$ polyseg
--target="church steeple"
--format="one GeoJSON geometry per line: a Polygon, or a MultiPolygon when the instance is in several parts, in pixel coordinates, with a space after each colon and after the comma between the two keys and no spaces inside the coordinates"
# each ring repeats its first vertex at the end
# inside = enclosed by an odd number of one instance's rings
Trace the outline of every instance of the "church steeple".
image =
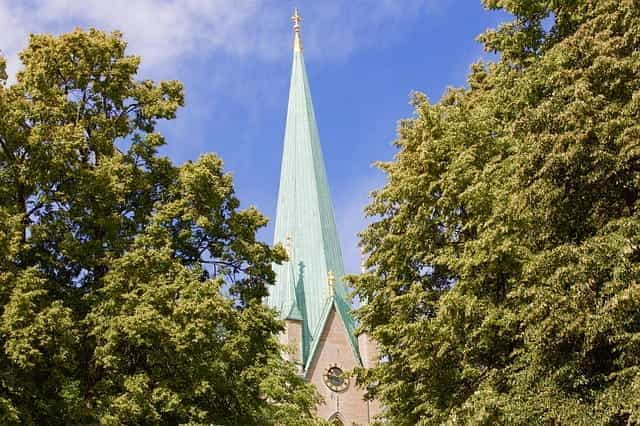
{"type": "Polygon", "coordinates": [[[292,68],[275,227],[275,243],[288,244],[289,260],[282,265],[275,265],[276,283],[270,292],[267,303],[280,311],[283,319],[291,318],[302,321],[302,363],[306,371],[311,361],[330,313],[335,308],[348,336],[349,343],[359,363],[358,342],[353,333],[355,326],[348,300],[348,291],[343,281],[344,267],[315,116],[304,62],[300,32],[301,18],[297,9],[292,17],[294,34],[292,68]]]}

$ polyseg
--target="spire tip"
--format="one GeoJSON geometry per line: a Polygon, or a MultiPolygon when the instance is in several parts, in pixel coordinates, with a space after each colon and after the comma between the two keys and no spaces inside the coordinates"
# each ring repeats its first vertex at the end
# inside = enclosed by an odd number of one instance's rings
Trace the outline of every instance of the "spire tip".
{"type": "Polygon", "coordinates": [[[300,16],[298,8],[294,8],[294,12],[291,18],[293,22],[294,38],[294,51],[299,53],[302,49],[302,44],[300,35],[300,31],[301,27],[300,22],[302,21],[302,17],[300,16]]]}

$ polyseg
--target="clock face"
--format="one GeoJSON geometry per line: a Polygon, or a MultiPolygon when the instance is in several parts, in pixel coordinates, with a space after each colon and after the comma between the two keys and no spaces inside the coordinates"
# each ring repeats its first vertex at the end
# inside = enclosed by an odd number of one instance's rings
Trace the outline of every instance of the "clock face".
{"type": "Polygon", "coordinates": [[[336,392],[340,392],[346,390],[349,385],[349,380],[348,378],[341,368],[336,365],[331,365],[325,372],[324,377],[324,382],[327,387],[332,390],[336,392]]]}

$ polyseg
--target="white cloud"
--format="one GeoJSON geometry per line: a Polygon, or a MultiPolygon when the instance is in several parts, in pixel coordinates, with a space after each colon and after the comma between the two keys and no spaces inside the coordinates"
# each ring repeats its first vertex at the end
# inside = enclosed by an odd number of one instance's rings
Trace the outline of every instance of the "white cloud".
{"type": "Polygon", "coordinates": [[[65,32],[77,27],[96,27],[108,31],[121,29],[130,45],[130,51],[143,56],[145,67],[170,64],[186,56],[194,55],[201,51],[221,51],[237,54],[248,53],[248,32],[243,31],[249,20],[257,14],[260,7],[261,0],[207,0],[86,0],[82,1],[66,0],[34,0],[30,2],[7,0],[0,0],[0,46],[10,59],[26,44],[27,34],[33,32],[65,32]]]}
{"type": "MultiPolygon", "coordinates": [[[[17,52],[25,46],[28,32],[65,32],[77,26],[86,27],[92,26],[105,30],[121,30],[130,44],[130,52],[142,55],[144,67],[154,68],[159,65],[166,66],[194,55],[206,55],[221,53],[237,56],[250,56],[268,60],[290,53],[281,48],[291,37],[288,15],[295,4],[291,1],[277,0],[13,0],[0,0],[0,48],[9,59],[10,71],[14,72],[17,65],[17,52]]],[[[357,49],[397,39],[402,33],[402,23],[446,0],[327,0],[317,1],[299,0],[304,15],[308,19],[308,28],[304,28],[304,41],[313,56],[334,58],[348,55],[357,49]]]]}

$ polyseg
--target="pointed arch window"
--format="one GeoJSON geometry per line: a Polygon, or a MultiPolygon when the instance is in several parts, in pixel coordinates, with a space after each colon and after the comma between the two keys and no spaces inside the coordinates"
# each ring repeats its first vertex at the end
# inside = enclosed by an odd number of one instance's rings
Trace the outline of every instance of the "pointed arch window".
{"type": "Polygon", "coordinates": [[[328,419],[331,426],[344,426],[344,422],[342,417],[340,413],[336,412],[338,413],[335,413],[328,419]]]}

